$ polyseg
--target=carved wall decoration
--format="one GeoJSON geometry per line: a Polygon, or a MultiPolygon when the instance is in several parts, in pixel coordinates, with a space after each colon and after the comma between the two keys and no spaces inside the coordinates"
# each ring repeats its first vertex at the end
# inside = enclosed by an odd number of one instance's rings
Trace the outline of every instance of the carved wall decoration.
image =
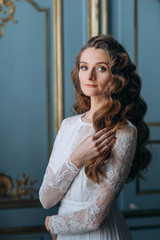
{"type": "Polygon", "coordinates": [[[4,30],[3,29],[8,21],[12,20],[15,24],[16,23],[18,22],[14,19],[15,7],[15,6],[11,1],[7,0],[0,0],[0,13],[3,15],[1,16],[5,15],[5,11],[2,9],[5,7],[9,8],[9,15],[6,17],[2,17],[1,20],[2,23],[0,23],[0,38],[3,37],[4,33],[4,30]]]}
{"type": "Polygon", "coordinates": [[[18,178],[19,177],[15,178],[15,188],[12,192],[11,194],[11,198],[16,199],[33,199],[33,195],[34,193],[38,193],[38,189],[34,189],[33,186],[37,181],[37,179],[32,180],[28,179],[30,178],[28,174],[22,174],[22,179],[18,178]]]}
{"type": "Polygon", "coordinates": [[[37,182],[37,179],[31,180],[30,179],[29,175],[24,173],[21,178],[16,177],[14,181],[10,177],[6,175],[2,174],[0,174],[0,198],[1,200],[17,199],[33,199],[33,194],[36,193],[36,194],[38,193],[38,189],[36,189],[32,186],[37,182]],[[13,190],[12,188],[13,188],[13,184],[15,186],[13,190]],[[14,184],[12,183],[14,182],[14,184]]]}
{"type": "Polygon", "coordinates": [[[3,174],[0,174],[0,199],[2,199],[8,197],[11,191],[12,187],[12,181],[10,177],[3,174]]]}

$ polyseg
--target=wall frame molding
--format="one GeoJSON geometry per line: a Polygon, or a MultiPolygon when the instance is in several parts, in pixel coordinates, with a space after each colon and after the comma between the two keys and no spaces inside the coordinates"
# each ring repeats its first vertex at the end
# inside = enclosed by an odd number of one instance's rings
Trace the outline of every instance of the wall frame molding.
{"type": "MultiPolygon", "coordinates": [[[[138,71],[138,0],[134,0],[134,40],[135,56],[135,63],[137,67],[137,73],[138,71]]],[[[156,194],[160,194],[160,189],[150,190],[151,189],[146,190],[142,190],[140,187],[140,179],[138,178],[136,182],[136,193],[139,195],[147,195],[156,194]]],[[[160,127],[160,122],[147,122],[147,126],[150,127],[160,127]]],[[[160,139],[156,140],[152,139],[154,140],[149,140],[148,144],[160,144],[160,139]]]]}
{"type": "MultiPolygon", "coordinates": [[[[100,34],[100,3],[99,0],[88,0],[88,39],[90,39],[92,37],[100,34]]],[[[102,14],[102,32],[101,34],[107,34],[108,32],[108,23],[107,25],[108,19],[108,7],[107,9],[108,1],[106,0],[101,0],[102,14]]]]}
{"type": "Polygon", "coordinates": [[[23,227],[7,228],[0,228],[0,236],[13,235],[19,235],[28,234],[43,233],[47,233],[47,231],[45,227],[43,226],[26,226],[28,227],[23,227]]]}
{"type": "Polygon", "coordinates": [[[136,182],[136,194],[139,195],[149,195],[156,194],[160,194],[160,189],[153,189],[155,190],[150,189],[146,190],[142,190],[140,187],[140,179],[138,178],[136,182]]]}
{"type": "Polygon", "coordinates": [[[62,23],[62,8],[63,10],[62,4],[62,0],[53,0],[54,8],[53,30],[54,34],[54,97],[55,105],[54,103],[55,108],[54,112],[55,128],[55,134],[56,136],[60,126],[63,119],[63,70],[62,72],[63,66],[63,40],[62,32],[63,34],[62,23]]]}
{"type": "Polygon", "coordinates": [[[138,73],[138,4],[137,0],[134,0],[134,50],[135,56],[134,54],[134,59],[136,66],[136,70],[138,73]]]}
{"type": "MultiPolygon", "coordinates": [[[[134,0],[134,51],[135,53],[134,58],[137,69],[137,73],[138,71],[138,0],[134,0]]],[[[160,128],[160,122],[147,122],[147,124],[149,127],[152,126],[159,126],[160,128]]],[[[160,144],[160,140],[156,141],[154,140],[149,142],[152,144],[160,144]]]]}
{"type": "Polygon", "coordinates": [[[48,159],[50,155],[51,137],[51,133],[50,135],[51,130],[50,121],[50,92],[49,88],[50,76],[49,71],[50,73],[49,56],[49,10],[44,8],[41,9],[33,0],[24,0],[33,6],[38,12],[44,12],[45,14],[46,20],[46,81],[47,87],[46,85],[47,93],[47,123],[47,127],[48,145],[48,159]]]}
{"type": "Polygon", "coordinates": [[[123,216],[128,219],[129,218],[137,218],[152,217],[159,217],[160,215],[160,209],[145,209],[143,210],[136,210],[122,211],[123,216]]]}
{"type": "MultiPolygon", "coordinates": [[[[47,91],[46,96],[47,94],[47,107],[46,105],[47,111],[47,127],[48,153],[48,159],[50,155],[50,145],[51,140],[50,133],[50,106],[49,102],[50,102],[49,86],[50,78],[49,74],[50,70],[49,65],[49,10],[45,8],[40,8],[37,3],[36,3],[32,0],[26,0],[23,2],[26,2],[31,5],[35,8],[37,12],[42,13],[42,11],[45,15],[46,31],[45,37],[46,45],[46,86],[47,91]]],[[[12,199],[2,200],[0,202],[0,209],[16,208],[33,207],[40,207],[41,205],[39,201],[40,200],[36,198],[34,199],[20,199],[16,200],[12,199]]]]}

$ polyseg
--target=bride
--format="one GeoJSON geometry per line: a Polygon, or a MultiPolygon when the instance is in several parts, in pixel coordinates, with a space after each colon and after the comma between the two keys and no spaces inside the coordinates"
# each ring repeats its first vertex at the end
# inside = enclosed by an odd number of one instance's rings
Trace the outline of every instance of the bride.
{"type": "Polygon", "coordinates": [[[146,105],[140,96],[141,84],[140,78],[137,74],[135,65],[131,61],[126,51],[113,37],[106,35],[102,35],[91,38],[81,50],[76,59],[75,65],[71,75],[76,92],[74,107],[77,115],[64,119],[62,123],[54,144],[53,150],[48,165],[39,194],[41,202],[44,208],[48,209],[55,205],[61,200],[58,215],[47,216],[45,222],[46,229],[51,233],[52,239],[62,240],[132,240],[131,235],[123,217],[116,206],[116,200],[125,183],[131,181],[137,176],[141,176],[141,172],[147,167],[151,159],[151,153],[147,150],[146,145],[149,135],[149,131],[143,119],[146,112],[146,105]]]}

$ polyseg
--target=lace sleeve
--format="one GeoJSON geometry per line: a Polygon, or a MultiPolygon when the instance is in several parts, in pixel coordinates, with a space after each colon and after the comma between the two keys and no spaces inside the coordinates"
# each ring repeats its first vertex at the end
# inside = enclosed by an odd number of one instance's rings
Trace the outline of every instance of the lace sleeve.
{"type": "Polygon", "coordinates": [[[118,137],[116,143],[114,147],[113,155],[111,158],[111,163],[108,170],[107,167],[107,179],[104,179],[102,183],[98,185],[94,195],[93,200],[90,206],[86,209],[69,214],[51,216],[49,220],[49,226],[51,233],[56,234],[69,234],[82,233],[96,230],[100,228],[102,224],[104,219],[107,217],[110,210],[113,204],[117,198],[127,178],[134,156],[135,152],[136,144],[137,133],[135,128],[129,126],[125,126],[122,130],[119,130],[118,137]]]}
{"type": "Polygon", "coordinates": [[[61,154],[57,153],[57,147],[59,150],[62,134],[63,136],[63,126],[61,126],[56,138],[51,156],[45,173],[41,187],[40,186],[39,197],[40,201],[43,207],[47,209],[55,205],[59,202],[66,192],[70,186],[80,169],[75,166],[71,161],[69,156],[66,156],[66,158],[62,160],[58,158],[61,158],[61,154]]]}

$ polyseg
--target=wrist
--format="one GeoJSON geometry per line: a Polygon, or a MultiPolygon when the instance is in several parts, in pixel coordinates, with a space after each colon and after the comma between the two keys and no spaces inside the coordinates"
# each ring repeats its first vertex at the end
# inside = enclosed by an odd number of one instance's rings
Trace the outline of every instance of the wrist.
{"type": "Polygon", "coordinates": [[[75,155],[74,151],[70,156],[70,159],[71,161],[76,167],[80,169],[81,168],[83,164],[81,164],[81,160],[80,162],[75,155]]]}

